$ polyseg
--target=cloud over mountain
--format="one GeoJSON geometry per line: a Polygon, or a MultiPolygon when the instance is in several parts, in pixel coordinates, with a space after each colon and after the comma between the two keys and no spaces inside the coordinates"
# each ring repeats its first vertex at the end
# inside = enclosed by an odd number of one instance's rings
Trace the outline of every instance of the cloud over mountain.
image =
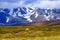
{"type": "Polygon", "coordinates": [[[58,0],[0,0],[0,7],[5,7],[12,8],[20,6],[20,7],[24,6],[25,7],[34,7],[47,8],[60,8],[60,1],[58,0]]]}

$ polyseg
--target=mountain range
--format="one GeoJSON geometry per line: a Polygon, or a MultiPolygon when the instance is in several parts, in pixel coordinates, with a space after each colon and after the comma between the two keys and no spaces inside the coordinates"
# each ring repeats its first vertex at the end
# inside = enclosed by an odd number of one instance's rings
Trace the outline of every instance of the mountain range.
{"type": "Polygon", "coordinates": [[[38,8],[34,7],[36,8],[31,7],[25,8],[27,7],[18,7],[16,8],[11,8],[13,9],[5,8],[0,8],[0,25],[13,25],[24,24],[33,22],[37,22],[40,21],[38,22],[44,21],[42,22],[46,21],[59,20],[60,20],[60,9],[55,9],[57,8],[51,9],[48,8],[44,9],[38,8]]]}

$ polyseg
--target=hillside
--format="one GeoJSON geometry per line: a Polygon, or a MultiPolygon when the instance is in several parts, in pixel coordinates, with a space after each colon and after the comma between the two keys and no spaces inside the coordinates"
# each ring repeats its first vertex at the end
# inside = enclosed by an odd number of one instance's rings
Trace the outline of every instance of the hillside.
{"type": "Polygon", "coordinates": [[[25,25],[34,26],[49,26],[56,25],[60,25],[60,20],[53,20],[51,21],[47,21],[37,22],[33,22],[25,24],[25,25]]]}

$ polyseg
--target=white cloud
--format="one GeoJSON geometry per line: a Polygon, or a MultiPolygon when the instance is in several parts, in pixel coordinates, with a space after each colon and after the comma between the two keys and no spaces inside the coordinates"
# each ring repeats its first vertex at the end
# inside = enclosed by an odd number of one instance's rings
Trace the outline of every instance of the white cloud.
{"type": "Polygon", "coordinates": [[[0,2],[0,8],[12,8],[20,6],[23,6],[24,2],[25,1],[21,1],[12,3],[8,2],[0,2]]]}
{"type": "Polygon", "coordinates": [[[32,2],[27,4],[26,6],[25,2],[28,0],[23,0],[16,2],[12,3],[4,2],[5,3],[1,2],[0,3],[0,7],[5,7],[12,8],[20,6],[20,7],[24,6],[25,7],[34,7],[47,8],[60,8],[60,1],[56,0],[55,1],[43,0],[39,1],[41,0],[36,0],[38,1],[34,0],[37,2],[32,2]]]}
{"type": "Polygon", "coordinates": [[[29,7],[35,7],[46,8],[60,8],[60,1],[39,1],[35,3],[32,3],[25,6],[29,7]]]}

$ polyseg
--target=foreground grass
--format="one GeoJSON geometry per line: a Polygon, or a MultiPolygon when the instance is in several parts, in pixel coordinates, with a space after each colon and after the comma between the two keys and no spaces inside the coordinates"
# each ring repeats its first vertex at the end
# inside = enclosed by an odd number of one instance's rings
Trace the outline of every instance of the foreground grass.
{"type": "Polygon", "coordinates": [[[0,39],[3,40],[60,40],[60,37],[26,37],[28,38],[21,37],[17,37],[19,38],[15,38],[5,39],[0,39]]]}
{"type": "Polygon", "coordinates": [[[60,25],[55,25],[53,26],[43,26],[39,27],[31,26],[0,26],[0,39],[3,40],[56,40],[54,39],[58,40],[56,39],[60,40],[60,25]]]}

